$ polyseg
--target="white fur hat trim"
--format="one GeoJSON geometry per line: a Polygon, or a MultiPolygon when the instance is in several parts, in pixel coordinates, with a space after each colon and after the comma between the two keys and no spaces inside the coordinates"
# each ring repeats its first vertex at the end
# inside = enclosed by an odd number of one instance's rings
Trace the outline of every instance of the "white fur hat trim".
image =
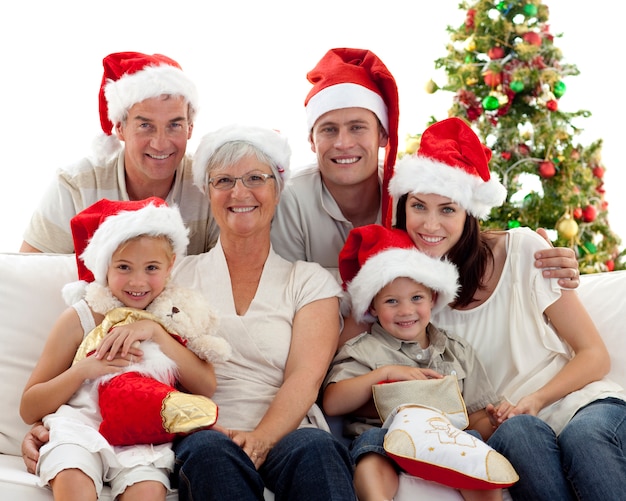
{"type": "Polygon", "coordinates": [[[174,253],[179,259],[185,255],[188,243],[188,230],[183,221],[179,211],[176,207],[156,206],[152,203],[142,208],[132,211],[122,211],[106,218],[102,224],[97,229],[80,257],[86,266],[93,274],[96,282],[105,285],[107,272],[113,254],[122,243],[141,235],[154,236],[166,235],[172,243],[174,253]]]}
{"type": "Polygon", "coordinates": [[[221,146],[229,142],[242,141],[253,145],[273,160],[278,167],[284,182],[288,179],[291,151],[287,138],[276,130],[262,127],[231,124],[203,136],[195,152],[193,160],[193,175],[194,183],[203,193],[207,191],[207,166],[210,159],[221,146]]]}
{"type": "Polygon", "coordinates": [[[501,205],[506,198],[507,192],[505,187],[500,183],[497,173],[491,172],[489,181],[485,182],[479,176],[470,174],[461,168],[451,166],[424,156],[405,156],[396,163],[395,172],[389,184],[389,191],[396,201],[403,195],[410,193],[436,194],[449,198],[479,219],[487,219],[492,208],[501,205]]]}
{"type": "Polygon", "coordinates": [[[196,86],[185,74],[181,69],[166,64],[158,66],[147,66],[139,72],[127,74],[116,80],[109,80],[104,89],[105,97],[107,102],[109,119],[114,125],[123,120],[129,108],[135,104],[145,100],[167,94],[183,96],[194,110],[198,110],[198,94],[196,86]]]}
{"type": "Polygon", "coordinates": [[[357,274],[347,287],[351,300],[353,317],[359,322],[364,320],[374,297],[381,289],[398,277],[406,277],[414,280],[437,292],[438,296],[431,311],[436,312],[454,300],[459,286],[458,281],[458,273],[456,267],[448,261],[433,258],[415,249],[407,249],[391,248],[369,257],[357,274]]]}

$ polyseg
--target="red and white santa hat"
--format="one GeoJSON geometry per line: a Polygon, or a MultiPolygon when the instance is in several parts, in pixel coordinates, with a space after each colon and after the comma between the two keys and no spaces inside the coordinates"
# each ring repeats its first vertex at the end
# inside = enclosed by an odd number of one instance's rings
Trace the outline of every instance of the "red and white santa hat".
{"type": "Polygon", "coordinates": [[[316,121],[325,113],[339,109],[355,107],[364,108],[373,112],[381,122],[389,138],[386,148],[384,165],[382,215],[384,224],[389,227],[391,223],[392,206],[388,194],[388,183],[393,173],[393,167],[396,159],[398,144],[399,103],[397,86],[394,77],[382,61],[373,52],[364,49],[348,48],[336,48],[328,51],[311,71],[307,73],[307,78],[313,85],[305,100],[305,106],[308,130],[312,129],[316,121]]]}
{"type": "Polygon", "coordinates": [[[122,243],[139,236],[167,236],[172,244],[173,251],[178,258],[185,256],[188,243],[188,230],[183,221],[178,208],[167,206],[166,202],[156,196],[137,201],[118,201],[103,199],[86,208],[71,219],[71,227],[76,255],[78,278],[83,286],[94,281],[104,286],[107,285],[107,272],[113,255],[122,243]]]}
{"type": "Polygon", "coordinates": [[[344,289],[348,292],[352,314],[358,322],[371,318],[368,313],[372,300],[381,289],[397,278],[406,277],[424,285],[438,294],[432,310],[435,313],[454,300],[459,287],[457,269],[453,264],[444,259],[433,258],[419,251],[415,246],[406,232],[398,229],[388,229],[380,225],[373,224],[355,228],[350,233],[339,255],[339,269],[344,289]]]}
{"type": "Polygon", "coordinates": [[[198,108],[198,93],[195,85],[185,74],[178,63],[169,57],[159,54],[150,55],[137,52],[121,52],[110,54],[103,59],[104,71],[99,93],[99,107],[101,127],[108,139],[96,143],[97,152],[110,154],[118,150],[121,146],[116,137],[112,135],[115,125],[124,119],[129,108],[146,99],[166,95],[183,96],[195,112],[198,108]]]}
{"type": "Polygon", "coordinates": [[[269,157],[276,165],[276,169],[279,177],[277,181],[282,189],[289,176],[291,149],[286,136],[274,129],[250,125],[231,124],[206,134],[202,137],[194,154],[192,168],[194,184],[205,194],[208,190],[207,166],[211,158],[220,147],[227,143],[240,141],[248,143],[269,157]]]}
{"type": "Polygon", "coordinates": [[[436,194],[449,198],[479,219],[487,219],[492,208],[501,205],[506,198],[507,190],[500,182],[497,173],[489,172],[489,163],[492,153],[490,149],[481,143],[478,137],[466,122],[459,118],[452,117],[433,124],[426,129],[422,135],[419,148],[415,155],[407,155],[397,162],[394,174],[389,186],[390,193],[396,200],[408,193],[436,194]]]}

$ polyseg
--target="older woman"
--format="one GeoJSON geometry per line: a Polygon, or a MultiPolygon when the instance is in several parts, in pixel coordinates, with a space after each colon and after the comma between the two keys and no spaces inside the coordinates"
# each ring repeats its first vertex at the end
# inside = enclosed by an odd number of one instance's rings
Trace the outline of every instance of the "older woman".
{"type": "Polygon", "coordinates": [[[320,410],[315,403],[320,385],[336,349],[339,332],[338,297],[341,291],[332,275],[317,264],[286,261],[273,252],[270,242],[270,227],[288,167],[290,152],[286,140],[274,131],[252,127],[230,126],[204,136],[193,159],[194,182],[209,195],[213,215],[220,228],[218,245],[208,253],[188,258],[177,271],[177,279],[204,292],[221,316],[220,332],[233,346],[233,357],[228,362],[215,364],[217,390],[213,397],[219,407],[218,427],[194,433],[175,446],[180,499],[209,500],[260,500],[266,487],[275,493],[276,500],[354,500],[351,462],[347,449],[330,434],[320,410]]]}

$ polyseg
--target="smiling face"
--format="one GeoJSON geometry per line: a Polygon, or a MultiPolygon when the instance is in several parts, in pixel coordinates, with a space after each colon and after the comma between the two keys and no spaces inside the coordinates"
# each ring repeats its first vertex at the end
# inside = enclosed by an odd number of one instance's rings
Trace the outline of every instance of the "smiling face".
{"type": "MultiPolygon", "coordinates": [[[[245,237],[260,233],[268,238],[271,224],[279,198],[275,180],[269,177],[263,185],[252,188],[245,187],[242,180],[238,179],[232,189],[220,190],[209,184],[209,194],[211,202],[211,211],[220,229],[222,235],[235,235],[239,237],[245,237]]],[[[254,154],[250,154],[224,168],[210,172],[211,177],[225,176],[239,177],[253,173],[273,175],[270,166],[260,161],[254,154]]]]}
{"type": "Polygon", "coordinates": [[[409,278],[399,277],[381,289],[375,297],[370,308],[370,313],[378,318],[379,324],[390,334],[399,340],[419,342],[422,348],[426,348],[428,344],[426,328],[430,321],[434,299],[431,289],[409,278]]]}
{"type": "Polygon", "coordinates": [[[107,273],[107,282],[112,294],[126,306],[140,309],[144,309],[164,290],[174,264],[175,257],[170,243],[167,237],[157,237],[141,236],[122,243],[113,254],[107,273]]]}
{"type": "Polygon", "coordinates": [[[125,167],[129,192],[141,193],[143,187],[161,184],[169,191],[175,172],[185,155],[187,143],[192,133],[193,125],[189,119],[188,105],[182,96],[162,96],[150,98],[135,104],[129,109],[127,119],[122,123],[116,124],[116,130],[119,137],[125,144],[125,167]]]}
{"type": "Polygon", "coordinates": [[[463,232],[467,212],[449,198],[434,194],[408,194],[406,205],[406,230],[413,242],[419,250],[433,257],[441,257],[446,255],[459,240],[463,232]]]}
{"type": "Polygon", "coordinates": [[[345,108],[324,113],[315,123],[310,136],[311,148],[316,154],[319,167],[325,184],[331,188],[335,186],[356,185],[374,178],[378,181],[378,157],[379,149],[387,146],[387,135],[373,112],[363,108],[345,108]]]}

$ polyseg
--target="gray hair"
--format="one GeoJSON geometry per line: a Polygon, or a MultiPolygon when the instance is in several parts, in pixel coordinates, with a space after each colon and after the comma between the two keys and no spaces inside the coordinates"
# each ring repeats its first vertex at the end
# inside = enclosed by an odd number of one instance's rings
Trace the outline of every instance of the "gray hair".
{"type": "Polygon", "coordinates": [[[236,163],[249,156],[253,156],[260,162],[269,166],[275,178],[276,194],[279,197],[284,187],[284,179],[280,172],[279,167],[275,160],[257,147],[249,142],[242,140],[236,140],[227,142],[217,148],[213,154],[209,158],[206,167],[204,182],[204,191],[208,193],[208,181],[212,173],[218,172],[236,163]]]}

